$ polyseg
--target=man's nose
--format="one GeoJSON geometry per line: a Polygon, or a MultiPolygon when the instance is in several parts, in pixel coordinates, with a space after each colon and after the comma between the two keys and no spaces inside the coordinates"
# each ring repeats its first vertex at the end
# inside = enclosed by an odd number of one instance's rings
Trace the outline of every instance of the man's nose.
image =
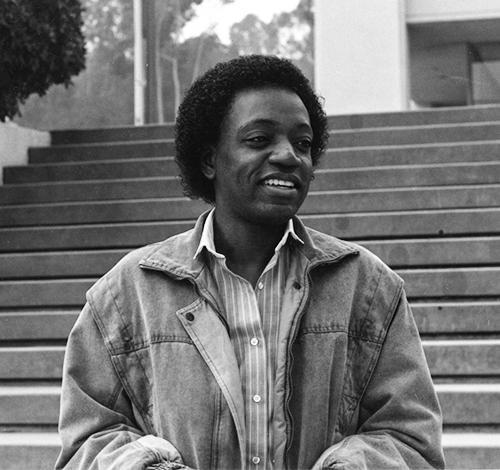
{"type": "Polygon", "coordinates": [[[292,144],[287,141],[283,141],[276,145],[268,161],[277,165],[290,166],[294,167],[300,165],[300,158],[296,154],[295,150],[292,144]]]}

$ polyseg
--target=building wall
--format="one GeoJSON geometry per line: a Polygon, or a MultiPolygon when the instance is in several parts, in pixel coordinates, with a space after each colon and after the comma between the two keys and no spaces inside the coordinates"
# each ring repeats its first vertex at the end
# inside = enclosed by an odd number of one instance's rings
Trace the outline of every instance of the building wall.
{"type": "Polygon", "coordinates": [[[11,122],[3,123],[0,122],[0,185],[3,181],[3,168],[6,166],[19,166],[28,164],[28,148],[32,146],[46,146],[50,144],[50,133],[21,127],[11,122]]]}
{"type": "Polygon", "coordinates": [[[396,0],[315,0],[315,78],[318,91],[325,99],[325,104],[328,114],[343,114],[376,111],[389,111],[407,108],[407,53],[404,2],[396,0]]]}
{"type": "MultiPolygon", "coordinates": [[[[344,114],[407,110],[415,104],[422,106],[438,106],[463,105],[471,102],[472,91],[470,68],[469,43],[500,43],[500,0],[315,0],[315,79],[318,92],[325,97],[325,106],[328,114],[344,114]],[[412,40],[412,30],[421,32],[426,44],[415,44],[412,40]]],[[[486,83],[486,78],[481,76],[482,83],[486,83]]],[[[489,90],[493,83],[490,79],[489,90]]]]}

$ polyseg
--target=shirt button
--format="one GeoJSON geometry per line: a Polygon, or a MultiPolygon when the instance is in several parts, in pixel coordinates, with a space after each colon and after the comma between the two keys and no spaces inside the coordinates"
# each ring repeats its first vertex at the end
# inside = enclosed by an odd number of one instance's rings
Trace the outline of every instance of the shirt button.
{"type": "Polygon", "coordinates": [[[260,463],[261,460],[260,457],[256,456],[255,455],[252,459],[252,463],[256,465],[260,463]]]}
{"type": "Polygon", "coordinates": [[[259,403],[261,400],[262,399],[260,395],[257,394],[253,396],[253,400],[255,403],[259,403]]]}
{"type": "Polygon", "coordinates": [[[263,282],[259,282],[257,287],[258,287],[259,290],[261,290],[265,287],[264,286],[263,282]]]}
{"type": "Polygon", "coordinates": [[[251,337],[250,343],[253,347],[254,346],[258,345],[259,341],[258,338],[254,337],[252,339],[251,337]]]}

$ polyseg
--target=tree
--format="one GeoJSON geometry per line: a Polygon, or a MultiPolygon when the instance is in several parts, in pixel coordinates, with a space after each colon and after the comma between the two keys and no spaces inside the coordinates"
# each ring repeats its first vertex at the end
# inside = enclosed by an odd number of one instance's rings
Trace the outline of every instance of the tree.
{"type": "Polygon", "coordinates": [[[313,81],[313,73],[314,56],[313,47],[313,25],[314,17],[312,11],[312,0],[301,0],[296,9],[290,12],[284,12],[274,16],[268,24],[264,22],[256,16],[251,14],[246,16],[242,21],[233,25],[230,34],[233,54],[248,54],[255,53],[279,55],[290,59],[300,67],[308,78],[313,81]]]}
{"type": "Polygon", "coordinates": [[[85,45],[82,30],[82,8],[78,0],[55,1],[51,0],[3,0],[0,4],[0,73],[0,120],[4,121],[6,117],[11,118],[19,113],[19,106],[33,93],[43,96],[52,84],[63,84],[67,87],[71,82],[71,78],[85,68],[85,45]]]}

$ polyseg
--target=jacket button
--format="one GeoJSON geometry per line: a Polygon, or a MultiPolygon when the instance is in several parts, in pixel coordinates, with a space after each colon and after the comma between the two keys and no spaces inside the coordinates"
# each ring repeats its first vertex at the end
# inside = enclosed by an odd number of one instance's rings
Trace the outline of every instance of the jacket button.
{"type": "Polygon", "coordinates": [[[192,322],[194,320],[194,316],[191,312],[187,312],[189,313],[186,313],[185,317],[188,321],[192,322]]]}

